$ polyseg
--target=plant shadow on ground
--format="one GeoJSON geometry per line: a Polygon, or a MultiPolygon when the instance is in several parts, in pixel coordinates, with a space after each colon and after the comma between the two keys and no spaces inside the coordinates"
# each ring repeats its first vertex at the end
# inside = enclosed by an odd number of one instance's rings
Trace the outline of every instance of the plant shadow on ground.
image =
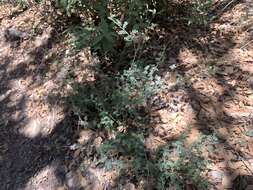
{"type": "MultiPolygon", "coordinates": [[[[41,136],[30,138],[23,135],[18,132],[18,127],[22,127],[26,122],[26,116],[16,119],[10,119],[18,110],[23,111],[24,102],[26,97],[21,95],[22,97],[18,99],[15,105],[11,105],[11,91],[1,102],[1,116],[3,116],[0,129],[1,149],[1,157],[0,162],[1,170],[0,174],[1,180],[0,184],[3,189],[17,189],[24,188],[32,177],[47,166],[55,163],[57,176],[63,181],[65,176],[62,168],[66,158],[67,147],[75,143],[78,136],[76,132],[78,127],[76,116],[67,116],[59,123],[54,128],[50,135],[45,137],[41,136]],[[5,118],[10,118],[7,123],[5,118]],[[17,179],[14,184],[13,178],[17,179]]],[[[165,148],[158,152],[158,155],[154,158],[146,147],[143,140],[152,130],[147,124],[143,124],[142,127],[134,126],[126,130],[130,135],[124,136],[125,131],[115,139],[109,142],[108,146],[113,152],[110,156],[115,154],[115,158],[122,156],[129,156],[130,168],[126,169],[143,177],[150,189],[154,189],[154,180],[163,174],[162,169],[157,167],[161,160],[163,153],[165,154],[166,150],[170,153],[170,148],[174,146],[170,141],[166,142],[165,148]]],[[[196,42],[196,39],[210,35],[210,31],[206,25],[206,33],[199,33],[197,28],[191,29],[183,25],[178,28],[183,33],[177,33],[172,31],[170,40],[165,37],[172,45],[168,44],[169,49],[166,52],[166,59],[173,58],[178,59],[179,53],[181,49],[186,47],[197,52],[207,50],[209,45],[196,42]]],[[[201,110],[203,118],[210,118],[209,113],[202,108],[202,94],[191,85],[184,88],[184,90],[188,95],[196,116],[197,127],[205,134],[217,133],[215,128],[206,126],[211,120],[201,120],[198,116],[201,110]],[[201,124],[205,124],[204,128],[201,124]]],[[[7,72],[8,64],[13,61],[11,56],[2,57],[1,71],[6,71],[1,79],[1,94],[6,94],[11,87],[11,79],[34,75],[27,68],[25,64],[20,66],[11,73],[7,72]]],[[[78,101],[83,101],[83,97],[92,90],[96,90],[99,85],[103,85],[102,91],[100,91],[101,97],[106,97],[105,84],[100,72],[95,81],[77,84],[82,90],[79,89],[75,95],[67,97],[71,102],[78,97],[78,101]]],[[[81,106],[77,109],[86,109],[84,113],[88,114],[87,119],[89,121],[95,120],[100,118],[97,107],[94,111],[93,101],[91,107],[87,107],[87,102],[85,102],[86,107],[82,107],[83,102],[74,105],[81,106]]],[[[177,176],[164,176],[165,182],[162,182],[166,187],[173,177],[181,179],[181,172],[190,169],[196,165],[187,164],[190,168],[183,168],[178,171],[177,176]]],[[[224,42],[229,44],[221,54],[215,56],[222,57],[232,48],[234,44],[229,36],[224,42]]],[[[136,179],[136,175],[132,176],[128,173],[122,173],[118,178],[119,182],[121,178],[131,178],[133,183],[137,183],[141,179],[136,179]]],[[[143,114],[149,121],[151,116],[147,107],[139,107],[139,114],[143,114]]],[[[227,89],[234,88],[228,85],[222,76],[216,76],[218,81],[227,89]]],[[[107,92],[115,88],[115,82],[112,77],[107,84],[107,92]]],[[[169,70],[169,65],[163,64],[159,66],[160,70],[159,72],[164,73],[169,70]]],[[[244,154],[236,150],[226,142],[226,137],[219,139],[241,156],[244,154]]],[[[187,68],[179,63],[179,67],[181,75],[186,75],[187,68]]],[[[213,110],[218,110],[220,114],[223,101],[219,104],[214,104],[213,110]]],[[[221,115],[217,114],[210,119],[213,121],[221,121],[221,115]]],[[[157,44],[158,48],[164,43],[163,39],[154,43],[155,38],[154,36],[152,44],[157,44]]],[[[197,188],[193,182],[195,181],[190,181],[188,185],[193,189],[197,188]]],[[[103,139],[107,139],[110,134],[106,131],[103,139]]],[[[246,73],[238,68],[235,69],[243,75],[246,73]]],[[[76,168],[82,163],[82,159],[76,163],[76,168]]],[[[39,63],[44,56],[41,53],[39,63]]],[[[106,110],[111,110],[110,103],[106,110]]],[[[225,95],[220,94],[220,100],[225,95]]],[[[98,129],[102,134],[104,129],[98,129]]],[[[132,126],[133,120],[128,121],[132,126]]],[[[154,58],[149,56],[148,59],[153,60],[154,58]]],[[[199,157],[193,153],[192,157],[199,157]]],[[[204,51],[203,54],[208,54],[208,51],[204,51]]],[[[69,104],[66,104],[66,108],[69,109],[69,104]]],[[[230,9],[237,4],[229,6],[230,9]]],[[[182,163],[186,160],[192,158],[187,157],[182,163]]],[[[94,130],[94,124],[90,127],[94,130]]],[[[84,120],[84,115],[80,117],[84,120]]],[[[212,36],[213,39],[218,36],[212,36]]],[[[164,170],[170,171],[170,168],[164,170]]],[[[70,157],[69,159],[75,159],[70,157]]]]}

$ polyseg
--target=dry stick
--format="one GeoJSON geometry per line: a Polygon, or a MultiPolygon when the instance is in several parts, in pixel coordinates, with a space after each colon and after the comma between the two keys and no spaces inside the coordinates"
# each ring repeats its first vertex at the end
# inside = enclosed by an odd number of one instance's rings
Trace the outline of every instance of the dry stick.
{"type": "MultiPolygon", "coordinates": [[[[251,174],[252,176],[253,174],[253,172],[251,168],[249,168],[245,161],[242,159],[241,160],[244,165],[248,170],[251,174]]],[[[239,157],[241,155],[236,151],[233,152],[239,157]]],[[[249,164],[249,163],[247,160],[248,164],[249,164]]]]}
{"type": "Polygon", "coordinates": [[[140,46],[142,45],[139,43],[137,43],[137,48],[134,42],[134,46],[135,52],[134,53],[134,57],[132,61],[132,63],[135,63],[136,58],[138,53],[141,48],[140,46]]]}
{"type": "Polygon", "coordinates": [[[240,49],[246,48],[244,47],[248,46],[252,41],[253,43],[253,40],[248,41],[245,45],[243,45],[240,49]]]}
{"type": "MultiPolygon", "coordinates": [[[[220,138],[224,140],[225,140],[225,141],[235,154],[239,157],[241,157],[241,156],[238,152],[234,150],[234,147],[230,145],[227,141],[227,140],[220,136],[219,132],[214,128],[213,130],[218,136],[220,138]]],[[[253,172],[251,168],[249,168],[245,161],[242,159],[239,160],[242,161],[243,165],[247,168],[249,172],[253,175],[253,172]]],[[[218,120],[218,122],[220,126],[220,122],[218,120]]],[[[247,160],[248,164],[249,164],[249,163],[247,160]]]]}
{"type": "MultiPolygon", "coordinates": [[[[235,149],[232,145],[230,145],[228,141],[222,137],[218,131],[218,129],[217,131],[214,127],[213,130],[218,136],[220,138],[224,140],[225,140],[225,141],[229,147],[230,148],[231,148],[234,153],[240,158],[241,156],[235,149]]],[[[253,176],[253,172],[251,168],[249,168],[245,161],[242,159],[240,159],[244,165],[253,176]]],[[[222,125],[220,121],[219,120],[218,118],[217,121],[220,129],[222,126],[222,125]]],[[[216,114],[218,114],[216,108],[212,102],[212,107],[213,107],[216,114]]],[[[248,164],[249,164],[249,163],[247,160],[248,164]]]]}
{"type": "Polygon", "coordinates": [[[237,0],[232,0],[220,11],[222,12],[230,5],[237,0]]]}

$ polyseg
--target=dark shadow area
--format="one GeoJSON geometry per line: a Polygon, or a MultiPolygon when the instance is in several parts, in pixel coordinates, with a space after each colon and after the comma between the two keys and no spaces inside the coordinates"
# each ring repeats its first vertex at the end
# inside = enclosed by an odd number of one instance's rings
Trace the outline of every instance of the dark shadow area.
{"type": "Polygon", "coordinates": [[[235,180],[232,188],[233,190],[237,190],[252,189],[253,185],[253,177],[248,175],[240,175],[242,176],[238,176],[235,180]]]}
{"type": "MultiPolygon", "coordinates": [[[[57,124],[54,131],[47,137],[37,137],[32,139],[21,135],[12,127],[16,124],[20,125],[20,123],[24,122],[22,118],[16,123],[10,122],[6,125],[2,124],[0,129],[1,135],[1,158],[0,167],[1,171],[0,175],[1,179],[0,186],[1,184],[1,189],[14,189],[21,189],[26,187],[26,189],[31,189],[36,188],[28,185],[29,180],[37,174],[43,169],[48,166],[56,167],[56,171],[59,178],[57,181],[53,181],[52,186],[59,185],[59,187],[63,185],[65,176],[64,164],[67,160],[72,158],[66,158],[68,147],[74,142],[70,139],[74,139],[76,132],[75,124],[71,123],[72,119],[66,118],[64,120],[57,124]]],[[[47,186],[41,186],[47,190],[47,186]]]]}

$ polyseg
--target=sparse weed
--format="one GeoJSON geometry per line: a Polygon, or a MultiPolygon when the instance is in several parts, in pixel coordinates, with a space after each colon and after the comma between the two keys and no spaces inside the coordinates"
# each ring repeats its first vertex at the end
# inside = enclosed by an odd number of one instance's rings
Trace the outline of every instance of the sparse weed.
{"type": "Polygon", "coordinates": [[[157,154],[155,159],[151,159],[144,143],[144,137],[139,134],[131,133],[129,134],[118,134],[115,139],[109,141],[102,146],[100,154],[104,161],[104,166],[115,166],[108,169],[120,169],[122,173],[131,172],[131,178],[134,178],[138,180],[150,178],[156,182],[154,185],[154,189],[162,190],[174,188],[178,190],[187,189],[187,185],[200,190],[208,189],[208,183],[201,174],[205,169],[206,161],[202,156],[201,148],[202,148],[201,142],[197,142],[190,147],[185,148],[184,141],[184,137],[172,143],[166,145],[157,150],[157,154]],[[114,163],[121,163],[119,164],[112,164],[114,163]]]}
{"type": "Polygon", "coordinates": [[[187,185],[190,185],[197,189],[203,190],[208,188],[208,182],[203,178],[202,173],[205,169],[206,164],[206,160],[202,158],[201,148],[202,146],[200,142],[195,143],[191,146],[186,148],[184,145],[184,140],[183,138],[173,143],[168,145],[161,148],[158,152],[158,158],[157,167],[159,168],[160,174],[158,178],[157,189],[166,189],[175,188],[179,190],[187,188],[187,185]]]}

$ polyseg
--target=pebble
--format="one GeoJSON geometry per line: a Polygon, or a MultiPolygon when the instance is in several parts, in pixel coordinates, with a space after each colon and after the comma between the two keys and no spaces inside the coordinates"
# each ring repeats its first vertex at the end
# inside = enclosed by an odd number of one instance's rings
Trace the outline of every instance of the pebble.
{"type": "Polygon", "coordinates": [[[215,170],[210,172],[210,177],[212,178],[213,182],[218,182],[218,183],[222,181],[223,177],[223,172],[221,171],[215,170]]]}
{"type": "Polygon", "coordinates": [[[67,173],[66,176],[66,183],[69,189],[74,190],[78,189],[80,188],[80,184],[78,175],[72,171],[71,171],[67,173]]]}
{"type": "Polygon", "coordinates": [[[98,150],[101,145],[103,140],[102,137],[97,137],[94,141],[95,146],[97,150],[98,150]]]}

